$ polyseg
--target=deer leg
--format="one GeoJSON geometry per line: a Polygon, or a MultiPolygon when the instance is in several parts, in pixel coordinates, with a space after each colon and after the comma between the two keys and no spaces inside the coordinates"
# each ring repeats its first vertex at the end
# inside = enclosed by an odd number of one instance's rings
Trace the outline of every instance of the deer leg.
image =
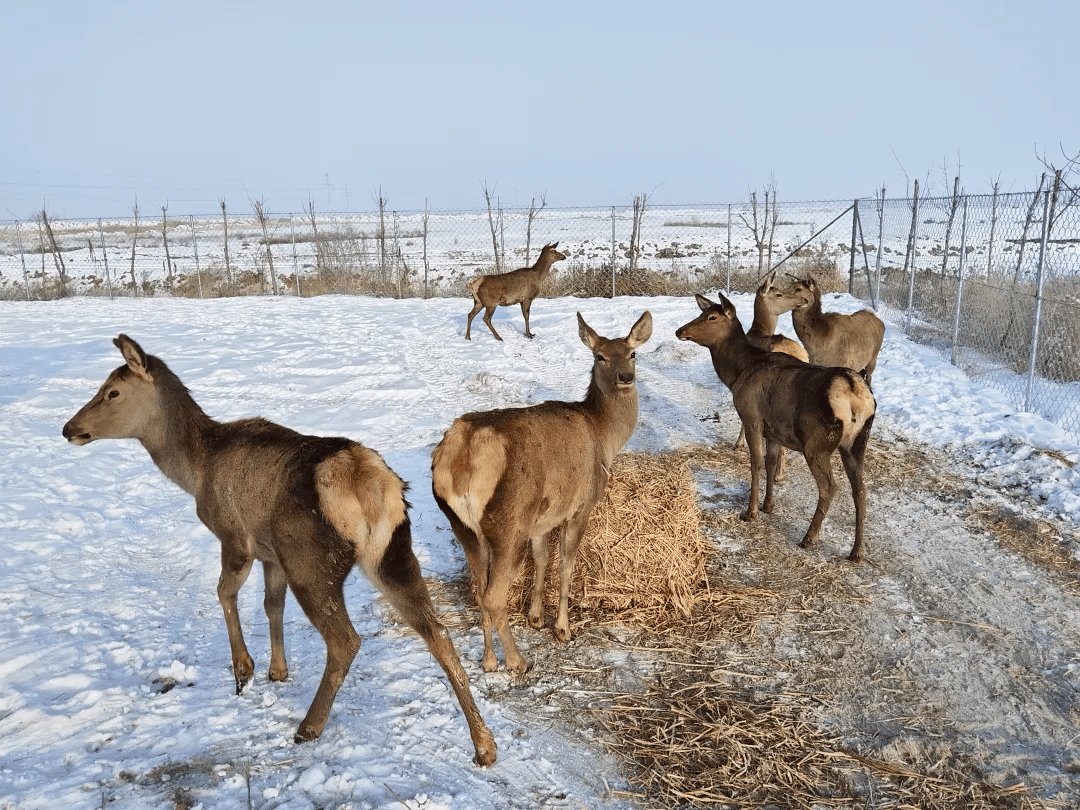
{"type": "Polygon", "coordinates": [[[529,321],[531,306],[531,300],[524,300],[520,302],[521,309],[525,323],[525,336],[530,339],[535,336],[530,332],[529,321]]]}
{"type": "Polygon", "coordinates": [[[476,314],[483,308],[483,304],[474,295],[474,305],[467,318],[467,325],[465,337],[467,340],[471,339],[471,324],[476,314]]]}
{"type": "Polygon", "coordinates": [[[858,563],[864,561],[864,527],[866,512],[866,492],[862,475],[864,458],[873,416],[866,423],[850,449],[840,447],[841,458],[851,487],[856,516],[854,543],[848,559],[852,562],[858,563]]]}
{"type": "Polygon", "coordinates": [[[438,619],[427,588],[422,578],[419,564],[411,550],[411,543],[406,557],[403,553],[393,581],[383,581],[376,584],[403,618],[421,637],[446,674],[468,723],[475,752],[475,762],[483,767],[495,763],[497,748],[493,735],[484,722],[474,701],[467,676],[447,629],[438,619]]]}
{"type": "Polygon", "coordinates": [[[779,451],[776,467],[776,471],[773,477],[774,482],[778,484],[783,482],[785,477],[786,461],[786,453],[785,449],[781,447],[779,451]]]}
{"type": "Polygon", "coordinates": [[[525,545],[501,542],[499,538],[488,538],[493,552],[489,572],[488,584],[484,594],[480,597],[485,620],[485,647],[483,665],[484,671],[492,671],[498,666],[491,643],[491,627],[497,632],[501,641],[508,670],[522,675],[528,668],[527,663],[518,650],[509,624],[507,602],[510,587],[521,566],[525,545]]]}
{"type": "Polygon", "coordinates": [[[811,472],[817,484],[819,496],[817,506],[810,525],[799,547],[808,548],[817,542],[821,526],[835,494],[836,485],[832,473],[831,457],[834,447],[827,445],[809,443],[804,449],[804,454],[811,472]]]}
{"type": "Polygon", "coordinates": [[[762,450],[764,439],[760,424],[751,426],[746,432],[747,447],[750,457],[750,492],[747,507],[740,517],[743,521],[753,521],[757,519],[758,513],[759,481],[763,465],[762,450]]]}
{"type": "Polygon", "coordinates": [[[283,569],[277,561],[263,560],[264,586],[264,609],[268,619],[271,648],[271,659],[268,677],[270,681],[285,681],[289,675],[284,650],[283,615],[287,585],[287,580],[283,569]]]}
{"type": "Polygon", "coordinates": [[[338,691],[361,645],[361,641],[352,624],[345,605],[343,590],[344,580],[351,566],[332,565],[324,559],[318,559],[316,565],[309,567],[287,566],[290,584],[296,599],[315,628],[319,631],[326,645],[327,654],[324,672],[314,698],[294,737],[295,742],[300,743],[318,738],[322,733],[338,691]]]}
{"type": "Polygon", "coordinates": [[[237,611],[237,593],[246,581],[252,567],[253,559],[242,551],[233,547],[233,543],[223,537],[222,542],[222,565],[217,590],[228,633],[237,695],[251,682],[254,670],[254,663],[246,647],[237,611]]]}
{"type": "Polygon", "coordinates": [[[738,449],[744,441],[745,433],[745,428],[740,425],[740,431],[736,440],[733,446],[733,449],[738,449]]]}
{"type": "Polygon", "coordinates": [[[497,340],[502,341],[501,337],[497,332],[491,322],[491,318],[497,307],[497,305],[493,305],[486,308],[483,318],[484,322],[497,340]]]}
{"type": "Polygon", "coordinates": [[[570,641],[570,630],[568,620],[568,602],[571,579],[582,534],[588,519],[589,510],[582,510],[582,514],[572,518],[564,524],[560,544],[560,588],[559,605],[555,628],[556,638],[562,642],[570,641]]]}
{"type": "Polygon", "coordinates": [[[534,629],[542,629],[544,622],[544,589],[549,556],[549,534],[544,534],[531,538],[531,546],[534,565],[534,579],[528,615],[529,625],[534,629]]]}
{"type": "Polygon", "coordinates": [[[765,483],[766,489],[764,501],[761,508],[763,512],[770,514],[773,512],[774,498],[774,485],[780,460],[783,456],[783,448],[779,443],[766,440],[765,469],[765,483]]]}

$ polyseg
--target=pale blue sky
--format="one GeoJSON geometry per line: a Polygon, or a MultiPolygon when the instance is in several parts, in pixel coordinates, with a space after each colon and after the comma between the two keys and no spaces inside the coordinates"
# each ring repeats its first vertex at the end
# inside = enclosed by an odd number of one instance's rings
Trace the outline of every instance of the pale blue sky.
{"type": "Polygon", "coordinates": [[[622,205],[644,190],[655,203],[737,202],[775,176],[781,199],[842,199],[869,195],[884,182],[890,196],[903,196],[907,180],[932,180],[932,192],[944,192],[943,164],[973,193],[985,193],[999,174],[1003,190],[1033,189],[1041,168],[1035,149],[1060,160],[1059,143],[1074,154],[1080,147],[1080,5],[1074,0],[801,3],[563,2],[513,3],[379,2],[79,2],[6,3],[0,34],[0,219],[28,218],[44,204],[52,217],[129,215],[134,199],[149,213],[167,202],[170,214],[214,212],[221,197],[238,213],[260,198],[271,212],[298,211],[310,192],[319,210],[369,209],[380,185],[396,210],[483,207],[481,181],[488,181],[504,206],[524,205],[546,190],[549,206],[622,205]]]}

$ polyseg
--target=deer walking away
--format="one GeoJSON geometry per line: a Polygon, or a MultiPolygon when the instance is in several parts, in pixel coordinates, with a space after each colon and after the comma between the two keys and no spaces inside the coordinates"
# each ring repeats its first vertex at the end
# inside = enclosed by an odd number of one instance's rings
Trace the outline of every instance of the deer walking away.
{"type": "Polygon", "coordinates": [[[532,301],[537,297],[553,263],[565,259],[566,255],[557,250],[558,242],[545,245],[536,261],[531,267],[514,270],[506,273],[478,276],[468,285],[475,303],[467,318],[466,339],[471,339],[471,324],[475,315],[482,309],[486,310],[482,319],[497,340],[502,340],[491,321],[491,317],[498,306],[506,306],[519,303],[525,323],[525,334],[529,339],[535,336],[530,332],[529,319],[532,301]]]}
{"type": "Polygon", "coordinates": [[[695,297],[702,314],[676,331],[677,339],[692,341],[709,349],[718,378],[730,390],[746,436],[750,458],[750,494],[742,519],[749,521],[757,519],[763,443],[766,490],[761,510],[769,514],[773,508],[775,470],[784,447],[802,452],[818,487],[818,505],[800,546],[806,548],[815,544],[837,488],[832,471],[832,453],[839,452],[852,492],[855,509],[855,539],[848,559],[857,563],[865,558],[864,526],[867,507],[862,465],[877,407],[873,395],[864,377],[848,368],[812,366],[781,352],[771,352],[753,345],[746,336],[733,305],[721,294],[719,304],[699,295],[695,297]]]}
{"type": "Polygon", "coordinates": [[[483,669],[490,672],[498,666],[492,639],[493,630],[499,634],[508,670],[523,674],[528,666],[516,646],[507,617],[507,595],[529,548],[536,568],[528,615],[529,624],[538,630],[544,623],[543,587],[548,563],[550,533],[561,526],[559,575],[560,593],[554,633],[561,642],[569,640],[568,604],[569,586],[581,538],[593,508],[605,492],[613,460],[633,433],[639,415],[636,382],[636,348],[650,338],[652,317],[646,310],[624,338],[602,338],[577,314],[579,337],[593,354],[591,377],[585,397],[581,402],[550,401],[529,407],[468,413],[455,420],[432,454],[432,491],[464,550],[476,588],[484,638],[483,669]]]}
{"type": "Polygon", "coordinates": [[[284,652],[283,610],[288,587],[327,645],[326,664],[318,690],[294,737],[297,743],[321,736],[337,693],[361,645],[345,606],[343,583],[356,564],[422,638],[447,675],[468,724],[478,765],[495,763],[497,747],[474,702],[466,674],[445,626],[439,621],[413,551],[405,485],[376,452],[350,439],[307,436],[260,418],[221,423],[204,414],[178,377],[160,360],[123,333],[114,342],[126,362],[111,373],[96,394],[63,427],[63,436],[71,443],[80,446],[99,439],[138,439],[164,474],[195,498],[197,516],[221,542],[221,572],[217,590],[228,632],[237,694],[253,679],[254,663],[246,647],[237,613],[237,596],[256,560],[262,562],[265,582],[264,606],[270,629],[270,681],[282,681],[289,675],[284,652]]]}

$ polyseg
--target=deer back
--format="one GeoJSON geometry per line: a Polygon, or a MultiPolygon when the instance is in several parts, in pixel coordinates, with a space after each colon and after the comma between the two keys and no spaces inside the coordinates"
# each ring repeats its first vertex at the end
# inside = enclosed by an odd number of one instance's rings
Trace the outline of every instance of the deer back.
{"type": "Polygon", "coordinates": [[[474,531],[481,530],[484,520],[519,520],[529,532],[544,533],[583,509],[590,509],[603,492],[611,462],[629,438],[637,422],[636,348],[651,335],[651,315],[646,311],[625,338],[609,339],[598,336],[578,314],[580,336],[593,352],[594,360],[589,389],[581,402],[550,401],[527,407],[468,413],[456,419],[432,455],[432,487],[474,531]]]}
{"type": "Polygon", "coordinates": [[[792,323],[796,332],[806,349],[811,363],[824,366],[840,366],[858,370],[873,369],[882,344],[885,328],[883,322],[872,312],[864,309],[852,314],[828,313],[822,311],[820,289],[812,276],[804,279],[795,278],[784,292],[784,296],[792,305],[792,323]]]}

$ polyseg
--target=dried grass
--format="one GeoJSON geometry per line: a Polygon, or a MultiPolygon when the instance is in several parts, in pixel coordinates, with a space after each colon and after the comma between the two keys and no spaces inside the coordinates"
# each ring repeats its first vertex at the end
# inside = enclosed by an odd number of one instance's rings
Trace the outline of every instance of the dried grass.
{"type": "MultiPolygon", "coordinates": [[[[658,454],[622,454],[615,459],[607,494],[595,508],[583,537],[571,584],[572,632],[583,623],[648,628],[660,632],[688,627],[703,603],[733,598],[731,594],[712,594],[705,564],[713,546],[702,533],[694,479],[689,467],[673,453],[658,454]]],[[[535,573],[530,557],[510,590],[509,604],[519,610],[512,612],[512,621],[522,624],[535,573]]],[[[558,605],[558,531],[551,538],[551,553],[545,585],[545,604],[558,605]]]]}
{"type": "Polygon", "coordinates": [[[605,746],[621,761],[629,782],[641,788],[651,807],[658,802],[667,807],[808,808],[891,808],[917,810],[1033,810],[1058,806],[1031,798],[1022,784],[996,786],[965,772],[962,761],[949,750],[924,750],[921,745],[895,746],[888,753],[892,761],[845,750],[837,737],[824,733],[815,720],[806,695],[764,694],[724,683],[727,673],[704,672],[690,662],[664,670],[645,693],[619,694],[598,714],[606,731],[605,746]]]}

